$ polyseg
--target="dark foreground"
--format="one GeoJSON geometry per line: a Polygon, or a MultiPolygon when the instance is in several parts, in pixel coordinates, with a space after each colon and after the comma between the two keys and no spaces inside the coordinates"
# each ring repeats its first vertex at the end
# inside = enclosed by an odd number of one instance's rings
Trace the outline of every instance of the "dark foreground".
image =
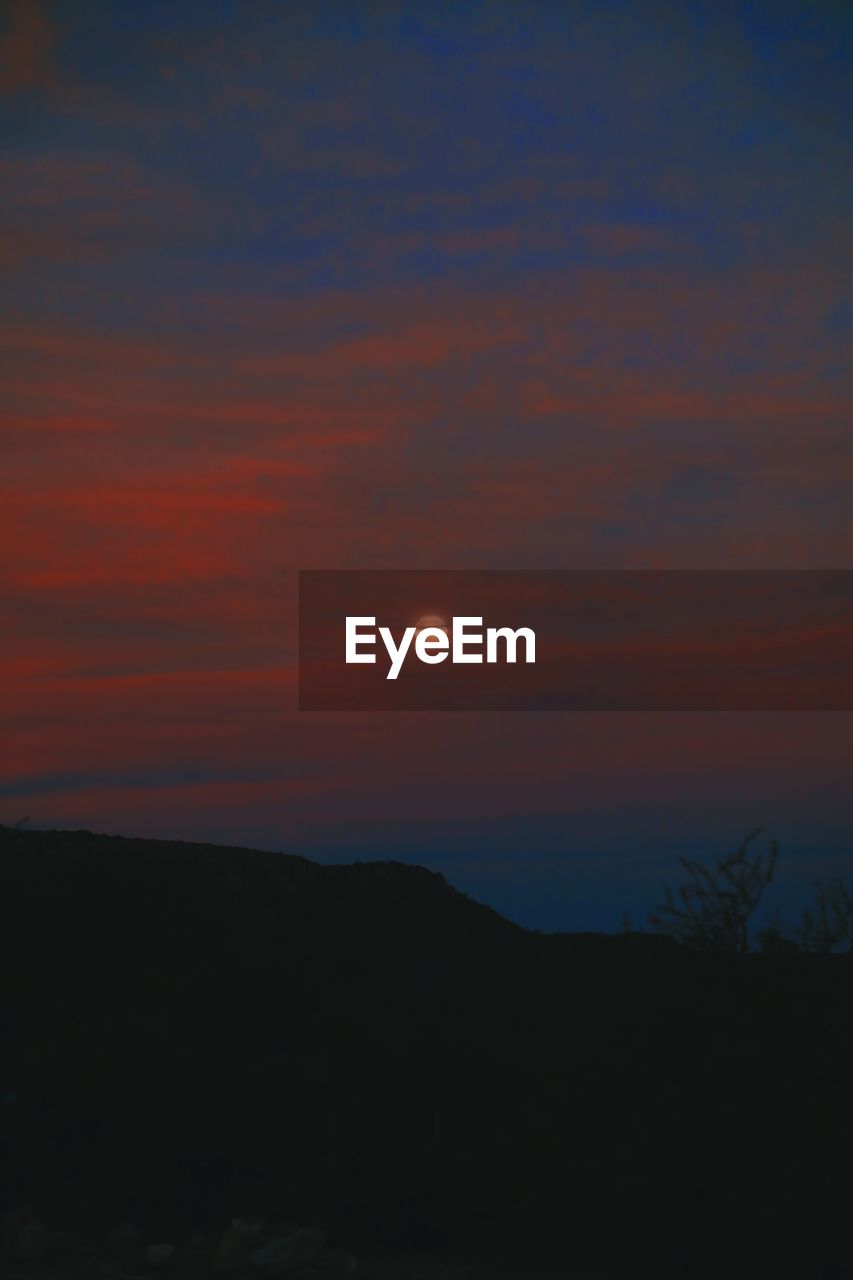
{"type": "Polygon", "coordinates": [[[537,935],[517,928],[424,870],[390,862],[326,868],[289,856],[221,847],[0,828],[3,1055],[0,1070],[4,1276],[261,1274],[427,1276],[486,1275],[840,1277],[853,1275],[853,960],[846,956],[708,957],[652,936],[537,935]],[[45,1223],[49,1238],[27,1258],[23,1224],[45,1223]],[[116,1247],[116,1227],[132,1223],[138,1234],[116,1247]],[[168,1241],[173,1254],[148,1253],[168,1241]]]}

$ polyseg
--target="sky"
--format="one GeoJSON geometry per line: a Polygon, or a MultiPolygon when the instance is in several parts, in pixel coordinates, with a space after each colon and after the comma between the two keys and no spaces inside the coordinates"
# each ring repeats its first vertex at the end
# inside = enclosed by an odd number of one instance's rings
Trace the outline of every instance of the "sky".
{"type": "Polygon", "coordinates": [[[779,904],[792,911],[810,877],[852,873],[850,785],[853,727],[849,713],[299,713],[296,708],[296,590],[298,569],[845,569],[851,567],[851,11],[836,3],[327,3],[6,0],[0,7],[1,530],[0,821],[283,849],[326,861],[392,857],[425,864],[518,922],[545,929],[617,929],[624,911],[639,925],[673,872],[675,855],[723,853],[759,824],[781,841],[779,904]]]}

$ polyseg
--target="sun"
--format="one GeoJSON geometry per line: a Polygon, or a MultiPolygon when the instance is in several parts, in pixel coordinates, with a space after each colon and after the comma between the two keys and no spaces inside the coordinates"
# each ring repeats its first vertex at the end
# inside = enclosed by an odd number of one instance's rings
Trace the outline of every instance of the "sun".
{"type": "Polygon", "coordinates": [[[416,624],[416,634],[420,634],[421,631],[428,630],[437,630],[441,631],[446,635],[448,631],[447,625],[443,617],[437,614],[425,614],[418,619],[416,624]]]}

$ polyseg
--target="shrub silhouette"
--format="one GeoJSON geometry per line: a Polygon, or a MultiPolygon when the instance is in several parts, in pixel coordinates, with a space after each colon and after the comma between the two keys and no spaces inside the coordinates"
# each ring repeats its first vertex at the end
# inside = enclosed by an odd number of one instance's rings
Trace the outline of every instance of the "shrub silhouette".
{"type": "Polygon", "coordinates": [[[813,906],[805,909],[797,936],[797,942],[801,950],[826,954],[853,949],[853,897],[840,878],[826,884],[818,879],[813,882],[815,894],[813,906]]]}
{"type": "Polygon", "coordinates": [[[756,851],[753,846],[763,828],[758,828],[749,834],[735,851],[723,856],[715,856],[712,866],[681,856],[677,859],[689,878],[674,891],[668,885],[665,889],[664,902],[653,908],[648,917],[651,926],[697,949],[746,953],[750,947],[749,924],[765,890],[773,878],[779,847],[773,840],[765,852],[756,851]]]}

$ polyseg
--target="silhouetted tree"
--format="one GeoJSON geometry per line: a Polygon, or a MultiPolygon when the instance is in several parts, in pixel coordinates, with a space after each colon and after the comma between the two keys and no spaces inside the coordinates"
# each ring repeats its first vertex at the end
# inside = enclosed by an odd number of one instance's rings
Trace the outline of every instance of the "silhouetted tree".
{"type": "Polygon", "coordinates": [[[674,891],[667,885],[663,903],[653,908],[648,917],[652,927],[669,934],[686,944],[701,949],[723,950],[742,953],[749,950],[749,922],[774,874],[778,851],[778,844],[772,840],[764,853],[753,850],[753,843],[763,830],[758,828],[747,836],[736,850],[724,856],[715,856],[712,866],[679,855],[678,861],[689,878],[674,891]]]}
{"type": "Polygon", "coordinates": [[[853,945],[853,897],[840,878],[825,884],[817,878],[813,883],[815,893],[814,904],[803,912],[802,923],[797,933],[797,942],[802,950],[825,954],[852,949],[853,945]]]}

